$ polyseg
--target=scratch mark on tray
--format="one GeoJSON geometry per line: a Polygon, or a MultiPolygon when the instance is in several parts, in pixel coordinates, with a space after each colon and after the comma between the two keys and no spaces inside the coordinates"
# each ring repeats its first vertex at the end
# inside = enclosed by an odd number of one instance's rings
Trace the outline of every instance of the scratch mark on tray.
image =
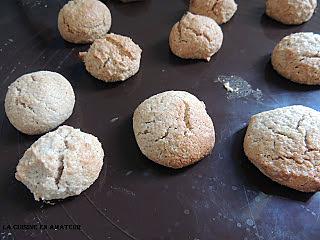
{"type": "MultiPolygon", "coordinates": [[[[60,205],[68,217],[73,223],[73,224],[78,225],[79,225],[74,219],[64,206],[62,203],[60,205]]],[[[81,233],[88,239],[93,240],[81,227],[80,229],[81,233]]]]}
{"type": "Polygon", "coordinates": [[[28,49],[30,49],[29,46],[30,46],[30,42],[36,38],[42,33],[48,30],[46,29],[44,29],[40,31],[33,35],[34,36],[29,39],[25,41],[24,40],[25,44],[24,45],[15,51],[14,50],[13,56],[18,53],[22,55],[21,52],[24,48],[28,47],[28,49]]]}
{"type": "Polygon", "coordinates": [[[4,123],[5,117],[5,115],[3,111],[1,116],[2,116],[0,131],[0,137],[2,135],[4,123]]]}
{"type": "Polygon", "coordinates": [[[317,213],[316,224],[318,222],[320,215],[320,199],[318,202],[318,215],[317,213]]]}
{"type": "MultiPolygon", "coordinates": [[[[3,82],[2,81],[0,89],[1,88],[2,88],[7,81],[9,80],[10,76],[14,71],[11,71],[16,67],[14,67],[5,78],[3,82]]],[[[45,53],[46,49],[44,49],[34,60],[30,65],[31,66],[35,64],[41,56],[45,53]]]]}
{"type": "Polygon", "coordinates": [[[101,179],[99,181],[99,190],[100,192],[103,187],[105,182],[105,180],[107,171],[107,167],[105,167],[103,171],[103,173],[101,179]]]}
{"type": "Polygon", "coordinates": [[[91,205],[96,209],[99,214],[115,227],[120,231],[130,238],[130,239],[137,240],[137,238],[132,235],[125,230],[121,227],[118,225],[102,211],[98,208],[92,200],[88,197],[86,193],[84,193],[85,198],[86,198],[91,205]]]}
{"type": "Polygon", "coordinates": [[[48,64],[61,50],[62,49],[59,49],[57,50],[49,57],[45,63],[44,63],[42,68],[46,68],[48,64]]]}
{"type": "Polygon", "coordinates": [[[260,237],[258,229],[258,227],[255,220],[253,216],[252,210],[250,205],[247,193],[245,186],[243,186],[243,189],[245,194],[246,200],[249,210],[250,216],[253,221],[255,228],[257,236],[258,237],[260,237]]]}
{"type": "Polygon", "coordinates": [[[69,52],[69,53],[66,54],[64,58],[60,61],[57,67],[57,69],[60,69],[63,64],[71,55],[75,49],[76,48],[72,48],[69,52]]]}

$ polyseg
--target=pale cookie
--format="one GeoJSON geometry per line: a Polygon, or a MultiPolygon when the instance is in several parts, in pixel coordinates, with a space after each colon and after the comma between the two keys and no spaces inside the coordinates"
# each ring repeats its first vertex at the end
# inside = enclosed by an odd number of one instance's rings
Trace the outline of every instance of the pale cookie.
{"type": "Polygon", "coordinates": [[[58,28],[61,35],[66,41],[74,43],[90,43],[97,39],[105,37],[110,29],[111,25],[111,16],[110,12],[108,8],[105,4],[100,1],[96,0],[71,0],[60,10],[58,18],[58,28]]]}
{"type": "Polygon", "coordinates": [[[248,127],[244,141],[244,149],[245,153],[251,162],[263,173],[274,181],[294,189],[305,192],[312,192],[320,190],[320,112],[304,106],[288,106],[290,107],[279,108],[254,115],[251,119],[248,127]]]}
{"type": "Polygon", "coordinates": [[[32,73],[26,74],[20,77],[9,86],[5,100],[5,111],[9,120],[14,127],[25,134],[34,135],[45,133],[57,127],[71,116],[75,102],[75,97],[73,89],[68,80],[58,73],[46,71],[39,71],[32,73]]]}
{"type": "Polygon", "coordinates": [[[63,199],[72,196],[78,195],[91,186],[98,177],[103,164],[104,152],[98,139],[94,136],[68,126],[60,126],[57,130],[48,133],[38,139],[24,154],[17,166],[15,178],[20,181],[33,193],[35,200],[46,200],[63,199]]]}
{"type": "Polygon", "coordinates": [[[274,69],[281,75],[286,78],[298,83],[312,85],[320,85],[320,35],[309,32],[310,33],[303,33],[298,33],[292,34],[283,38],[277,45],[273,51],[271,60],[274,69]]]}
{"type": "Polygon", "coordinates": [[[189,11],[195,14],[202,15],[209,17],[215,20],[218,24],[222,24],[228,22],[233,16],[237,10],[237,5],[234,0],[190,0],[189,11]]]}
{"type": "Polygon", "coordinates": [[[281,23],[291,25],[296,25],[301,24],[308,21],[312,16],[314,12],[317,5],[317,0],[266,0],[266,14],[270,17],[281,23]]]}
{"type": "Polygon", "coordinates": [[[206,111],[205,104],[188,92],[178,91],[168,91],[152,96],[140,104],[135,111],[133,117],[133,128],[136,140],[140,149],[145,156],[156,163],[173,168],[181,168],[193,164],[202,159],[212,151],[215,141],[215,133],[213,123],[206,111]]]}
{"type": "Polygon", "coordinates": [[[223,34],[221,29],[217,23],[213,20],[205,16],[195,15],[189,12],[183,16],[181,20],[174,25],[171,31],[169,38],[169,43],[171,50],[176,56],[187,59],[204,59],[210,61],[211,58],[221,47],[223,39],[223,34]]]}
{"type": "Polygon", "coordinates": [[[89,73],[93,76],[98,79],[106,82],[110,82],[123,81],[136,74],[139,70],[142,50],[138,45],[133,42],[131,38],[115,34],[108,34],[105,38],[96,40],[94,42],[89,49],[88,52],[80,52],[80,56],[83,60],[86,68],[89,73]]]}

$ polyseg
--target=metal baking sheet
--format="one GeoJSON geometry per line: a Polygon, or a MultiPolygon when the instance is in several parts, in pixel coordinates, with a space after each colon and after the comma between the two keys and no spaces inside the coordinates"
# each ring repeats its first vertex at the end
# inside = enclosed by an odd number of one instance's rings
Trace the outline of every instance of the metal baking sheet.
{"type": "Polygon", "coordinates": [[[59,35],[56,24],[58,11],[67,0],[2,0],[0,4],[0,97],[1,101],[0,108],[0,239],[50,239],[183,239],[187,240],[222,239],[257,240],[261,239],[316,240],[320,238],[320,193],[308,194],[292,190],[274,183],[257,170],[244,155],[242,145],[247,123],[251,115],[266,110],[294,104],[302,104],[319,110],[319,87],[298,85],[281,77],[271,68],[270,55],[275,44],[283,37],[293,32],[306,31],[319,32],[320,12],[316,13],[308,23],[298,26],[286,26],[275,22],[264,15],[264,0],[247,1],[237,0],[239,6],[236,14],[229,23],[223,25],[224,40],[222,48],[209,62],[180,59],[171,54],[168,45],[168,36],[171,28],[187,9],[188,0],[150,0],[127,4],[116,1],[105,1],[112,13],[112,32],[130,36],[143,48],[141,67],[137,75],[122,83],[106,84],[91,77],[85,70],[77,55],[79,51],[87,50],[88,45],[75,45],[64,42],[59,35]],[[22,74],[43,69],[59,72],[69,79],[75,91],[76,103],[73,115],[65,123],[95,135],[101,140],[106,154],[103,169],[98,180],[86,191],[79,196],[60,201],[52,205],[34,201],[31,193],[14,178],[15,168],[24,151],[40,136],[28,136],[20,133],[12,127],[5,116],[3,102],[8,85],[22,74]],[[208,113],[213,119],[216,129],[216,145],[212,154],[197,164],[181,170],[174,170],[162,167],[146,159],[137,148],[132,129],[132,114],[137,105],[147,97],[166,90],[185,90],[197,96],[206,103],[208,113]],[[241,95],[229,95],[222,84],[226,79],[238,84],[245,93],[241,95]],[[48,226],[37,230],[9,229],[8,225],[41,226],[48,226]],[[65,224],[76,228],[52,230],[50,226],[65,224]]]}

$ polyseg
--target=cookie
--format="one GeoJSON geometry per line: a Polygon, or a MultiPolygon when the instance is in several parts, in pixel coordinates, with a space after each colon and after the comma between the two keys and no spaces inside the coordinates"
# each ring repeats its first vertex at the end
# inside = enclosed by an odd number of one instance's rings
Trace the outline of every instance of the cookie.
{"type": "Polygon", "coordinates": [[[89,73],[93,76],[98,79],[106,82],[110,82],[123,81],[136,74],[139,70],[142,50],[138,45],[133,42],[131,38],[115,34],[108,34],[105,38],[96,40],[94,42],[89,49],[88,52],[80,52],[80,56],[83,60],[86,68],[89,73]]]}
{"type": "Polygon", "coordinates": [[[58,17],[58,28],[61,35],[66,41],[73,43],[90,43],[97,39],[105,37],[110,29],[111,25],[111,14],[108,8],[105,4],[100,1],[96,0],[70,0],[60,11],[58,17]]]}
{"type": "Polygon", "coordinates": [[[213,123],[206,111],[205,104],[188,92],[180,91],[168,91],[152,96],[140,104],[135,111],[133,117],[133,128],[136,140],[140,149],[145,156],[151,160],[161,165],[173,168],[181,168],[195,163],[207,156],[213,149],[215,141],[215,133],[213,123]]]}
{"type": "Polygon", "coordinates": [[[47,71],[38,71],[21,76],[9,86],[5,99],[5,112],[10,122],[15,128],[24,133],[30,135],[35,135],[47,132],[57,127],[71,116],[75,102],[75,97],[73,89],[68,80],[58,73],[47,71]]]}
{"type": "Polygon", "coordinates": [[[233,16],[237,10],[237,5],[234,0],[190,0],[189,11],[195,14],[202,15],[209,17],[215,20],[218,24],[222,24],[228,22],[233,16]]]}
{"type": "Polygon", "coordinates": [[[320,35],[309,32],[302,32],[300,33],[295,33],[285,37],[279,42],[273,51],[271,60],[273,67],[279,74],[288,79],[295,82],[303,84],[314,85],[320,85],[320,35]]]}
{"type": "Polygon", "coordinates": [[[169,44],[172,52],[177,56],[181,58],[188,59],[204,59],[210,61],[211,58],[221,47],[223,39],[223,34],[221,29],[217,23],[212,19],[205,16],[195,15],[189,12],[183,16],[181,20],[174,25],[171,31],[169,38],[169,44]]]}
{"type": "Polygon", "coordinates": [[[307,107],[295,105],[264,112],[252,116],[244,140],[244,151],[250,161],[263,173],[274,181],[291,188],[305,192],[312,192],[320,190],[320,112],[307,107]]]}
{"type": "Polygon", "coordinates": [[[63,199],[72,196],[78,195],[92,185],[98,177],[103,164],[104,152],[98,139],[94,136],[68,126],[60,126],[57,130],[48,133],[41,137],[35,142],[31,146],[24,154],[17,166],[15,176],[17,180],[21,182],[33,193],[35,200],[46,200],[63,199]]]}
{"type": "Polygon", "coordinates": [[[317,0],[266,0],[266,14],[270,17],[279,22],[289,25],[296,25],[301,24],[308,21],[312,16],[314,12],[317,5],[317,0]]]}

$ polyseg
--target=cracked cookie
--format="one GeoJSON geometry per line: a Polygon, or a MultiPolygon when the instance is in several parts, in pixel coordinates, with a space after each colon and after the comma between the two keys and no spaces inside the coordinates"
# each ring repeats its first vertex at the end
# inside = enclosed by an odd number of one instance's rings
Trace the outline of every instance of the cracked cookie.
{"type": "Polygon", "coordinates": [[[88,52],[80,52],[79,54],[83,61],[88,72],[93,76],[98,79],[106,82],[110,82],[123,81],[136,74],[139,70],[142,50],[138,45],[133,42],[131,38],[115,34],[107,34],[106,38],[95,40],[94,43],[89,48],[88,52]]]}
{"type": "Polygon", "coordinates": [[[47,71],[38,71],[21,76],[9,86],[5,99],[5,112],[10,122],[15,128],[24,133],[30,135],[35,135],[47,132],[57,127],[71,116],[75,102],[75,97],[73,89],[68,80],[58,73],[47,71]]]}
{"type": "Polygon", "coordinates": [[[314,12],[317,5],[317,0],[266,0],[266,14],[275,20],[284,24],[291,25],[296,25],[301,24],[308,21],[312,16],[314,12]]]}
{"type": "Polygon", "coordinates": [[[140,149],[145,156],[151,160],[161,165],[173,168],[181,168],[195,163],[201,160],[211,152],[214,146],[215,140],[215,133],[213,123],[206,111],[205,104],[188,92],[180,91],[167,91],[153,96],[144,101],[138,106],[133,115],[133,128],[136,140],[140,149]]]}
{"type": "Polygon", "coordinates": [[[320,85],[320,35],[309,32],[301,32],[299,33],[295,33],[285,37],[279,42],[273,51],[271,61],[274,69],[281,75],[286,78],[290,80],[301,84],[316,85],[320,85]]]}
{"type": "Polygon", "coordinates": [[[223,34],[221,29],[217,23],[212,19],[205,16],[195,15],[189,12],[183,16],[181,20],[174,25],[171,31],[169,38],[169,43],[171,50],[176,56],[187,59],[204,59],[210,61],[211,58],[221,47],[223,39],[223,34]]]}
{"type": "Polygon", "coordinates": [[[41,137],[35,142],[31,146],[24,154],[17,166],[15,176],[17,180],[21,182],[33,193],[35,200],[46,200],[63,199],[72,196],[78,195],[91,186],[98,177],[103,164],[104,152],[100,142],[96,137],[69,126],[60,126],[57,130],[48,133],[41,137]]]}
{"type": "Polygon", "coordinates": [[[222,24],[228,22],[233,16],[237,10],[237,5],[234,0],[190,0],[189,11],[195,14],[197,14],[209,17],[215,20],[218,24],[222,24]]]}
{"type": "Polygon", "coordinates": [[[111,16],[110,12],[108,8],[105,4],[100,1],[96,0],[70,0],[60,11],[58,17],[58,28],[61,35],[66,41],[74,43],[90,43],[97,39],[105,37],[111,26],[111,16]]]}
{"type": "Polygon", "coordinates": [[[305,192],[312,192],[320,190],[320,112],[304,106],[295,105],[290,107],[279,108],[257,114],[251,117],[244,140],[244,151],[250,161],[263,173],[274,181],[291,188],[305,192]]]}

